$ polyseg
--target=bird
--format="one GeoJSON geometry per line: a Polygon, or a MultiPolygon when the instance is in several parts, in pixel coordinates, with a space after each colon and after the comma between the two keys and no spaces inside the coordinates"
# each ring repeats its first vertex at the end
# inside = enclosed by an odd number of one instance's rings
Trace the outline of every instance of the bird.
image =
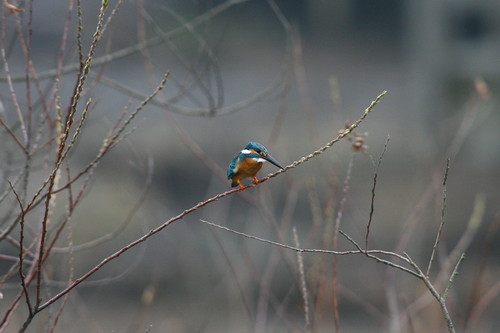
{"type": "Polygon", "coordinates": [[[234,156],[229,165],[227,171],[227,176],[231,181],[231,187],[239,186],[242,191],[246,187],[240,183],[243,178],[253,178],[253,183],[258,184],[258,180],[256,177],[257,172],[262,168],[264,162],[268,161],[281,169],[285,169],[268,153],[268,151],[262,144],[255,142],[248,142],[244,149],[239,152],[234,156]]]}

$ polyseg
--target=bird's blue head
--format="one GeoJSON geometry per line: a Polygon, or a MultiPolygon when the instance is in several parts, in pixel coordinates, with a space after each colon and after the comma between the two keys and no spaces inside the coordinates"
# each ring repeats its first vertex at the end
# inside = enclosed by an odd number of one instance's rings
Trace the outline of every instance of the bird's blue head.
{"type": "Polygon", "coordinates": [[[261,153],[268,154],[268,152],[266,148],[261,144],[256,142],[248,142],[246,146],[245,147],[246,150],[253,150],[259,154],[261,153]]]}
{"type": "Polygon", "coordinates": [[[245,147],[245,149],[241,151],[241,154],[245,155],[246,157],[257,158],[262,159],[262,161],[266,160],[273,164],[281,169],[285,169],[268,153],[268,151],[262,144],[255,142],[249,142],[245,147]]]}

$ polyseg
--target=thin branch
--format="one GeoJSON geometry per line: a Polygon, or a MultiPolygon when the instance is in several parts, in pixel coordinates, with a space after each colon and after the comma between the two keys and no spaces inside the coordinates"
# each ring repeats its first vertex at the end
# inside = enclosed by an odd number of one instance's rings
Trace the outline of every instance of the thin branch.
{"type": "MultiPolygon", "coordinates": [[[[88,165],[69,181],[65,184],[53,190],[51,194],[56,194],[64,190],[70,186],[80,178],[94,168],[98,163],[110,150],[116,146],[127,133],[123,133],[128,125],[129,125],[141,110],[153,99],[156,94],[163,89],[170,73],[166,72],[162,80],[153,93],[144,99],[129,116],[121,126],[115,133],[111,133],[109,137],[105,139],[101,148],[94,160],[87,164],[88,165]]],[[[46,194],[37,199],[44,187],[49,182],[49,178],[42,186],[34,196],[31,203],[28,206],[32,208],[36,207],[46,196],[46,194]]]]}
{"type": "Polygon", "coordinates": [[[7,132],[12,138],[17,145],[22,149],[24,153],[28,153],[28,151],[26,147],[24,145],[17,137],[10,127],[5,123],[1,117],[0,118],[0,125],[2,125],[7,132]]]}
{"type": "MultiPolygon", "coordinates": [[[[343,232],[339,231],[342,235],[352,242],[356,246],[357,250],[340,251],[308,248],[301,248],[273,241],[248,234],[211,222],[204,220],[199,220],[202,222],[209,225],[235,234],[241,236],[286,249],[306,253],[318,253],[338,255],[343,255],[362,254],[366,255],[366,251],[361,248],[355,241],[343,232]]],[[[367,252],[369,257],[377,261],[397,268],[418,277],[418,274],[404,267],[389,261],[374,256],[373,254],[378,254],[392,256],[405,262],[409,263],[407,259],[403,256],[393,252],[381,250],[369,250],[367,252]]]]}
{"type": "MultiPolygon", "coordinates": [[[[200,116],[209,117],[225,115],[237,112],[257,102],[266,100],[285,82],[289,72],[289,68],[291,61],[291,52],[294,41],[291,37],[291,29],[289,24],[284,17],[277,6],[270,2],[270,6],[274,13],[277,17],[288,38],[285,52],[280,69],[271,83],[266,87],[247,98],[233,104],[222,107],[222,97],[219,96],[218,102],[216,106],[202,107],[187,107],[173,104],[181,97],[175,96],[165,100],[156,98],[151,101],[151,104],[165,109],[172,112],[192,116],[200,116]]],[[[143,99],[145,95],[113,79],[103,76],[100,80],[100,82],[127,95],[137,99],[143,99]]],[[[158,38],[168,41],[172,38],[171,33],[165,33],[158,31],[158,38]]],[[[194,21],[182,23],[184,28],[189,32],[193,33],[194,21]]],[[[194,73],[195,78],[195,82],[201,85],[199,76],[194,73]]],[[[211,60],[215,63],[215,56],[209,54],[211,60]]],[[[205,45],[203,39],[200,44],[205,45]]],[[[213,98],[209,95],[209,100],[213,98]]],[[[173,12],[169,11],[170,15],[173,12]]],[[[215,104],[211,102],[208,104],[215,104]]]]}
{"type": "MultiPolygon", "coordinates": [[[[165,37],[172,39],[181,36],[186,31],[187,27],[183,25],[168,32],[163,38],[160,36],[155,36],[142,42],[96,58],[92,61],[94,66],[105,64],[128,56],[140,52],[145,49],[162,43],[165,37]]],[[[198,26],[223,13],[232,7],[239,4],[249,1],[250,0],[228,0],[205,12],[192,20],[189,24],[193,27],[198,26]]],[[[65,74],[81,70],[80,63],[65,65],[60,72],[56,69],[52,69],[39,73],[38,77],[40,80],[54,77],[60,73],[65,74]]],[[[27,78],[23,75],[18,76],[12,76],[11,80],[14,82],[19,81],[23,81],[27,78]]],[[[7,76],[0,75],[0,81],[4,81],[7,80],[7,76]]]]}
{"type": "MultiPolygon", "coordinates": [[[[56,182],[56,176],[63,161],[71,148],[71,146],[66,147],[66,143],[69,136],[70,130],[74,121],[74,117],[88,73],[92,64],[92,58],[101,39],[105,11],[107,7],[107,2],[103,0],[98,16],[98,20],[89,51],[83,67],[79,76],[78,81],[71,98],[70,106],[65,118],[64,125],[64,129],[59,138],[57,153],[53,169],[48,178],[40,188],[41,191],[48,183],[47,193],[45,199],[45,204],[44,215],[42,221],[42,228],[40,236],[40,241],[38,253],[37,276],[36,285],[37,297],[36,308],[41,302],[41,297],[40,292],[42,268],[42,264],[44,257],[45,246],[50,205],[54,187],[56,182]]],[[[40,191],[32,198],[35,200],[40,191]]]]}
{"type": "Polygon", "coordinates": [[[210,63],[214,68],[215,78],[217,90],[217,103],[214,99],[209,85],[204,84],[201,76],[195,68],[197,63],[189,64],[185,55],[183,55],[171,40],[165,36],[166,34],[154,21],[148,13],[142,8],[144,16],[153,24],[157,35],[162,37],[164,41],[173,52],[176,57],[181,63],[190,73],[193,77],[194,80],[192,85],[193,87],[187,86],[181,87],[179,94],[179,96],[169,99],[173,102],[178,99],[187,94],[194,100],[195,98],[192,93],[193,88],[195,87],[199,87],[202,93],[206,98],[208,102],[208,109],[212,111],[215,114],[216,109],[220,108],[223,103],[223,91],[222,78],[216,57],[213,51],[209,48],[208,43],[204,37],[196,31],[189,21],[187,21],[180,15],[173,10],[166,6],[159,6],[170,15],[179,23],[186,27],[187,32],[197,41],[200,47],[199,54],[206,54],[210,63]]]}
{"type": "Polygon", "coordinates": [[[446,199],[446,183],[447,181],[450,164],[450,158],[448,158],[447,161],[442,185],[443,187],[442,194],[443,192],[442,203],[441,216],[441,220],[434,244],[432,250],[428,265],[426,272],[426,276],[429,276],[429,273],[434,259],[435,253],[440,241],[441,236],[445,221],[446,199]]]}
{"type": "Polygon", "coordinates": [[[401,260],[405,262],[409,263],[408,259],[394,252],[377,250],[363,250],[360,245],[344,232],[341,230],[338,231],[342,235],[357,248],[359,252],[364,254],[368,257],[373,259],[376,261],[401,270],[414,276],[419,277],[417,273],[405,267],[384,259],[378,257],[374,255],[374,253],[388,255],[396,257],[401,260]]]}
{"type": "Polygon", "coordinates": [[[18,194],[10,181],[9,182],[12,192],[13,192],[18,203],[21,211],[20,227],[19,250],[19,275],[21,282],[22,288],[25,295],[27,307],[28,307],[29,315],[33,317],[33,307],[31,303],[25,279],[25,275],[23,271],[24,265],[24,223],[25,211],[21,200],[18,194]]]}
{"type": "MultiPolygon", "coordinates": [[[[226,196],[242,191],[239,187],[231,190],[221,193],[199,203],[166,221],[134,241],[123,247],[117,251],[105,258],[93,268],[44,303],[37,307],[40,311],[51,305],[65,295],[82,282],[98,271],[105,265],[130,249],[142,243],[154,235],[158,233],[175,222],[182,219],[187,215],[226,196]]],[[[279,171],[265,177],[259,181],[259,185],[268,180],[313,158],[321,154],[326,150],[345,137],[356,128],[367,116],[379,102],[383,96],[388,92],[384,91],[376,98],[364,112],[360,118],[347,129],[341,131],[336,138],[314,152],[296,161],[279,171]]],[[[356,251],[346,251],[345,254],[352,253],[356,253],[356,251]]],[[[304,250],[291,247],[288,247],[295,250],[304,251],[304,250]]],[[[327,253],[325,250],[317,251],[310,252],[322,252],[327,253]]],[[[258,184],[252,184],[246,187],[252,187],[258,184]]]]}
{"type": "MultiPolygon", "coordinates": [[[[282,169],[259,180],[259,183],[264,182],[279,175],[280,174],[294,168],[303,163],[308,161],[317,156],[321,154],[325,151],[333,146],[334,144],[348,136],[353,130],[357,128],[360,124],[387,93],[387,91],[383,91],[382,93],[377,96],[365,110],[362,116],[355,122],[347,128],[340,131],[338,136],[334,139],[322,147],[312,153],[308,155],[303,157],[282,169]]],[[[253,187],[257,185],[252,183],[245,187],[253,187]]]]}
{"type": "MultiPolygon", "coordinates": [[[[82,40],[83,22],[83,14],[81,6],[81,0],[77,0],[77,16],[78,20],[77,25],[77,31],[76,36],[77,42],[78,56],[79,62],[74,67],[74,71],[78,71],[82,72],[83,70],[84,65],[83,52],[82,40]]],[[[65,73],[65,67],[58,68],[58,77],[65,73]]],[[[94,63],[95,65],[95,61],[94,59],[94,63]]]]}
{"type": "MultiPolygon", "coordinates": [[[[75,245],[71,244],[71,247],[53,248],[53,253],[66,253],[69,251],[77,252],[83,250],[94,247],[116,237],[118,235],[128,226],[139,210],[144,203],[145,198],[149,192],[152,183],[153,169],[154,164],[152,159],[148,159],[148,163],[147,168],[144,185],[136,201],[132,206],[126,216],[124,220],[112,231],[104,235],[82,244],[75,245]]],[[[83,188],[78,197],[79,198],[83,192],[83,188]]]]}
{"type": "Polygon", "coordinates": [[[390,140],[390,136],[388,134],[386,141],[384,145],[384,148],[380,156],[374,172],[373,185],[371,192],[371,200],[369,218],[366,229],[365,240],[365,249],[368,250],[368,242],[371,224],[372,222],[374,211],[375,190],[376,188],[378,175],[378,171],[385,153],[387,150],[388,145],[390,140]]]}
{"type": "Polygon", "coordinates": [[[460,258],[455,267],[448,281],[448,283],[442,295],[443,299],[446,299],[448,294],[449,290],[451,287],[456,276],[457,274],[458,276],[458,269],[462,262],[465,258],[465,253],[463,253],[460,258]]]}

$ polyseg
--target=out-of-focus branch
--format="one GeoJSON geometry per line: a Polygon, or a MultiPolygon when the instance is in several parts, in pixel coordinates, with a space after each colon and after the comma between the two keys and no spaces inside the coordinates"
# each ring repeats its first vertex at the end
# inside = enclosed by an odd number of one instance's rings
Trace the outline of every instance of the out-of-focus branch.
{"type": "MultiPolygon", "coordinates": [[[[160,36],[155,36],[142,42],[96,58],[93,61],[93,65],[96,66],[111,62],[139,52],[145,49],[162,43],[164,39],[160,36]]],[[[245,2],[249,0],[228,0],[223,3],[205,12],[189,22],[191,26],[195,27],[206,22],[223,13],[230,8],[237,5],[245,2]]],[[[168,38],[173,39],[183,34],[188,27],[183,25],[167,33],[168,38]]],[[[74,64],[70,64],[62,67],[61,73],[65,74],[78,71],[81,68],[79,62],[74,64]]],[[[55,77],[58,73],[57,68],[38,73],[39,80],[55,77]]],[[[22,74],[21,76],[12,76],[11,78],[13,82],[18,81],[23,81],[27,78],[22,74]]],[[[4,75],[0,76],[0,81],[4,81],[8,78],[4,75]]],[[[106,21],[105,28],[107,25],[106,21]]]]}
{"type": "Polygon", "coordinates": [[[25,10],[23,9],[18,7],[12,4],[7,0],[3,0],[3,6],[8,9],[11,14],[13,14],[18,12],[22,12],[25,10]]]}

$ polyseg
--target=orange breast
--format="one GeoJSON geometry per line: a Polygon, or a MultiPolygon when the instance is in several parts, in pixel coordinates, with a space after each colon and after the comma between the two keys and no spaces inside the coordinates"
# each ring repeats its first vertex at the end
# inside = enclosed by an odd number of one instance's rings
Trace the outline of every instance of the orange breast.
{"type": "Polygon", "coordinates": [[[252,158],[247,158],[243,161],[239,162],[237,166],[237,170],[233,179],[238,181],[244,178],[253,178],[262,167],[263,163],[254,161],[252,158]]]}

